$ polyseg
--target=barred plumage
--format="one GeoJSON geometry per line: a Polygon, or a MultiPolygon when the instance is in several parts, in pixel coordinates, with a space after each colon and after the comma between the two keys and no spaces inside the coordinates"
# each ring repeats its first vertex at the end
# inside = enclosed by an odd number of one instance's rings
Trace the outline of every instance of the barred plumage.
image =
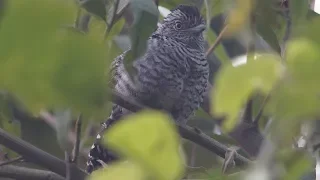
{"type": "MultiPolygon", "coordinates": [[[[209,73],[209,68],[204,51],[204,42],[202,33],[205,28],[205,23],[197,8],[192,6],[180,5],[175,9],[165,18],[163,22],[148,40],[148,46],[145,54],[134,62],[133,67],[138,71],[133,80],[130,79],[123,64],[123,60],[127,52],[125,52],[114,60],[111,70],[116,91],[126,96],[129,96],[143,104],[155,106],[169,113],[177,123],[185,124],[189,118],[199,106],[202,101],[207,86],[209,73]]],[[[93,145],[89,155],[87,172],[91,173],[96,168],[101,166],[101,161],[107,163],[118,158],[99,143],[101,136],[97,135],[97,142],[93,145]]],[[[107,129],[112,124],[129,112],[129,111],[115,104],[109,118],[103,125],[103,129],[107,129]]]]}

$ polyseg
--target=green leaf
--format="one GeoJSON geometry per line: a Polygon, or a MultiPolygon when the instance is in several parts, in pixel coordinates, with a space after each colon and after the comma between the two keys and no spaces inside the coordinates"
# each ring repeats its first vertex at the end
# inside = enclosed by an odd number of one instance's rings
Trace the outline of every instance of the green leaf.
{"type": "Polygon", "coordinates": [[[63,40],[58,45],[57,57],[58,63],[54,72],[52,82],[53,86],[62,97],[64,101],[64,104],[82,112],[88,114],[94,114],[94,111],[103,110],[103,106],[105,105],[107,96],[108,94],[106,81],[107,83],[106,69],[109,65],[110,62],[105,52],[105,48],[102,42],[95,41],[82,34],[71,32],[67,32],[65,35],[63,40]]]}
{"type": "Polygon", "coordinates": [[[113,26],[106,39],[107,51],[108,57],[111,59],[113,59],[117,57],[122,52],[120,48],[116,45],[115,41],[115,37],[119,34],[123,27],[125,23],[125,19],[121,18],[123,19],[119,19],[113,26]]]}
{"type": "Polygon", "coordinates": [[[262,37],[275,51],[279,53],[281,52],[279,40],[281,42],[285,27],[285,19],[278,11],[281,7],[278,5],[281,4],[278,0],[268,0],[270,1],[262,0],[257,0],[256,3],[255,15],[256,21],[255,19],[256,25],[256,30],[262,37]]]}
{"type": "Polygon", "coordinates": [[[275,128],[276,133],[278,131],[282,134],[281,139],[287,143],[291,142],[291,138],[296,134],[302,120],[315,117],[319,115],[320,100],[319,97],[320,87],[316,77],[320,76],[319,72],[320,62],[319,64],[320,55],[318,51],[318,47],[311,41],[304,39],[297,39],[288,43],[286,54],[287,60],[287,75],[283,82],[279,84],[279,87],[273,92],[272,97],[268,103],[266,109],[267,112],[272,113],[276,120],[277,120],[275,128]]]}
{"type": "Polygon", "coordinates": [[[141,180],[145,179],[145,174],[146,174],[140,166],[136,164],[129,161],[130,162],[118,162],[114,164],[113,164],[107,168],[103,168],[95,171],[90,175],[88,179],[91,180],[104,180],[108,179],[125,180],[141,180]]]}
{"type": "Polygon", "coordinates": [[[306,20],[309,8],[309,3],[308,1],[294,0],[290,0],[289,6],[290,10],[290,15],[292,23],[292,29],[294,33],[295,33],[297,29],[304,26],[305,22],[307,22],[306,20]]]}
{"type": "Polygon", "coordinates": [[[299,134],[301,124],[305,119],[312,118],[316,117],[319,113],[320,102],[318,97],[316,94],[310,93],[300,85],[293,82],[280,82],[281,86],[277,88],[275,92],[272,95],[270,100],[265,108],[265,113],[272,114],[275,120],[270,128],[275,136],[277,137],[277,141],[282,145],[292,145],[292,138],[299,134]]]}
{"type": "Polygon", "coordinates": [[[307,19],[309,20],[314,18],[319,17],[319,14],[314,11],[315,10],[309,9],[307,15],[307,19]]]}
{"type": "Polygon", "coordinates": [[[285,121],[286,120],[292,122],[295,120],[303,120],[300,118],[308,118],[316,116],[319,112],[320,103],[318,95],[319,94],[310,92],[299,84],[292,82],[283,82],[281,86],[274,92],[270,100],[266,109],[276,117],[276,119],[285,121]]]}
{"type": "Polygon", "coordinates": [[[279,44],[278,39],[275,33],[271,27],[266,24],[261,22],[262,21],[257,21],[256,28],[257,26],[257,31],[261,36],[274,50],[280,54],[281,54],[281,49],[279,44]]]}
{"type": "Polygon", "coordinates": [[[105,23],[106,19],[107,12],[106,9],[106,5],[105,0],[80,0],[80,4],[85,10],[91,14],[96,16],[97,17],[101,18],[105,23]]]}
{"type": "Polygon", "coordinates": [[[172,180],[181,178],[184,168],[184,160],[179,151],[179,136],[176,131],[175,127],[171,120],[167,115],[157,111],[147,110],[133,115],[128,116],[127,118],[117,124],[106,133],[104,142],[111,148],[142,166],[152,176],[164,180],[172,180]]]}
{"type": "Polygon", "coordinates": [[[234,4],[234,6],[233,10],[229,13],[226,20],[228,25],[228,27],[225,32],[224,35],[224,36],[229,37],[242,30],[243,29],[245,24],[247,24],[248,21],[250,17],[250,15],[253,10],[254,5],[254,1],[252,0],[235,0],[233,6],[234,4]]]}
{"type": "Polygon", "coordinates": [[[256,3],[255,12],[256,18],[255,22],[263,24],[266,26],[271,27],[272,29],[277,27],[278,21],[280,17],[281,19],[281,15],[278,14],[276,9],[281,7],[275,6],[280,4],[278,0],[267,0],[269,1],[263,0],[257,0],[256,3]]]}
{"type": "Polygon", "coordinates": [[[8,0],[0,0],[0,23],[4,15],[8,2],[8,0]]]}
{"type": "Polygon", "coordinates": [[[310,170],[311,170],[312,166],[311,167],[310,157],[306,156],[306,153],[301,151],[291,150],[293,149],[287,150],[289,149],[283,149],[285,150],[281,150],[277,155],[277,156],[284,164],[286,169],[286,173],[283,178],[285,180],[300,179],[300,178],[302,175],[310,170]]]}
{"type": "Polygon", "coordinates": [[[301,35],[305,38],[306,38],[315,43],[319,46],[320,46],[320,35],[319,37],[318,33],[320,30],[320,16],[312,18],[305,26],[307,26],[306,27],[301,35]]]}
{"type": "Polygon", "coordinates": [[[180,2],[185,0],[161,0],[163,1],[159,1],[159,5],[164,7],[170,10],[174,8],[180,4],[182,3],[180,2]]]}
{"type": "Polygon", "coordinates": [[[82,111],[86,114],[91,113],[102,107],[106,96],[106,85],[107,79],[105,75],[105,71],[108,64],[108,60],[102,41],[98,42],[80,33],[74,31],[70,32],[62,27],[74,21],[75,9],[74,4],[67,1],[45,0],[31,0],[27,2],[14,0],[9,3],[0,31],[0,87],[16,95],[28,108],[34,112],[38,112],[40,108],[55,107],[69,107],[78,111],[82,111]]]}
{"type": "Polygon", "coordinates": [[[290,42],[288,44],[286,53],[288,72],[295,82],[300,84],[300,86],[306,89],[306,93],[320,93],[320,86],[316,77],[320,76],[319,68],[320,70],[320,63],[319,58],[320,60],[319,46],[311,41],[304,39],[300,38],[290,42]]]}
{"type": "Polygon", "coordinates": [[[265,55],[261,54],[256,60],[239,67],[234,67],[231,65],[226,65],[221,68],[217,76],[216,85],[212,95],[212,99],[213,107],[212,112],[216,115],[220,116],[226,115],[227,119],[223,126],[229,131],[234,127],[237,122],[237,118],[240,111],[244,104],[247,100],[250,95],[257,90],[259,90],[263,93],[267,93],[271,90],[275,83],[280,77],[282,73],[282,69],[279,58],[278,56],[270,55],[265,55]]]}
{"type": "MultiPolygon", "coordinates": [[[[51,91],[48,91],[47,83],[40,80],[48,78],[48,73],[44,73],[44,71],[48,71],[54,66],[53,63],[47,63],[52,59],[50,50],[53,49],[53,43],[57,29],[69,22],[73,19],[72,14],[72,8],[67,3],[62,4],[61,1],[43,0],[32,0],[27,2],[23,1],[17,1],[13,0],[8,3],[8,8],[4,17],[0,31],[0,86],[17,93],[18,97],[24,96],[24,100],[28,93],[33,96],[37,95],[39,100],[41,95],[45,98],[49,99],[51,91]],[[27,68],[32,66],[32,70],[27,68]],[[37,7],[33,5],[37,3],[37,7]],[[52,9],[52,11],[48,11],[48,9],[52,9]],[[29,92],[31,88],[33,92],[29,92]],[[43,95],[45,91],[47,95],[43,95]]],[[[31,108],[37,105],[34,104],[31,108]]]]}
{"type": "Polygon", "coordinates": [[[114,22],[117,22],[118,19],[121,18],[122,15],[124,11],[128,6],[130,4],[130,0],[115,0],[111,2],[113,3],[108,3],[110,7],[109,9],[108,7],[107,20],[107,24],[111,27],[112,27],[114,22]],[[115,13],[115,8],[117,8],[117,10],[115,13]],[[116,7],[115,6],[117,1],[117,7],[116,7]]]}
{"type": "Polygon", "coordinates": [[[131,49],[126,56],[124,61],[125,66],[127,70],[131,76],[136,73],[133,68],[132,65],[135,59],[143,55],[147,47],[147,41],[150,36],[156,29],[159,16],[159,12],[156,5],[154,1],[146,0],[131,0],[130,4],[130,8],[133,14],[134,20],[131,30],[130,36],[131,42],[131,49]]]}
{"type": "Polygon", "coordinates": [[[211,9],[211,16],[215,16],[216,15],[224,12],[225,10],[225,2],[224,4],[223,0],[208,0],[208,3],[211,9]]]}

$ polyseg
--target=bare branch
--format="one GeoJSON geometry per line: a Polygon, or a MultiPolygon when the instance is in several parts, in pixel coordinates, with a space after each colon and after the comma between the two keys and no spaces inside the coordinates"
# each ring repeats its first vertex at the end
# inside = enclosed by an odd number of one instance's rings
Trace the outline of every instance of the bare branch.
{"type": "Polygon", "coordinates": [[[19,162],[23,160],[23,158],[24,157],[20,156],[18,157],[17,157],[13,159],[11,159],[7,161],[0,163],[0,167],[6,165],[14,163],[19,162]]]}
{"type": "MultiPolygon", "coordinates": [[[[214,153],[223,158],[225,157],[225,153],[228,151],[228,147],[213,139],[201,132],[199,129],[193,128],[186,126],[177,125],[178,130],[181,136],[182,137],[191,141],[201,146],[214,153]]],[[[128,97],[124,97],[117,93],[112,94],[112,102],[121,106],[133,112],[136,112],[145,108],[147,108],[135,102],[129,98],[128,97]]],[[[236,164],[240,166],[247,165],[251,162],[250,160],[244,157],[239,154],[235,157],[235,160],[236,164]]]]}
{"type": "Polygon", "coordinates": [[[0,177],[10,178],[15,179],[23,179],[42,180],[63,180],[65,179],[61,176],[50,171],[46,171],[42,170],[28,168],[10,165],[5,165],[7,166],[1,166],[0,169],[0,177]]]}
{"type": "MultiPolygon", "coordinates": [[[[66,165],[64,161],[48,153],[43,151],[27,142],[20,139],[19,138],[9,134],[7,132],[0,128],[0,144],[2,144],[8,148],[23,156],[25,159],[29,161],[44,167],[64,177],[66,174],[66,165]]],[[[74,180],[84,180],[87,175],[84,171],[80,169],[73,164],[72,165],[71,163],[70,168],[72,175],[73,175],[71,179],[74,180]]]]}

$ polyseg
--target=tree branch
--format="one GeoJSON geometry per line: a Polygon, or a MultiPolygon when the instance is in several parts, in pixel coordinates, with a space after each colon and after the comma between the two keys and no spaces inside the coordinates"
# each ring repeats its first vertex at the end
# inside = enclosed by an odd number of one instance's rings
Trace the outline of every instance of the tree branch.
{"type": "MultiPolygon", "coordinates": [[[[45,152],[22,140],[9,134],[0,128],[0,143],[16,152],[21,155],[27,160],[35,163],[64,177],[65,177],[66,173],[66,165],[64,161],[50,154],[45,152]]],[[[178,130],[182,137],[191,141],[197,144],[218,155],[223,158],[225,154],[228,149],[228,147],[213,139],[209,137],[197,129],[185,126],[181,126],[177,125],[178,130]]],[[[113,92],[111,101],[133,112],[135,112],[145,108],[144,106],[134,101],[129,98],[125,98],[116,92],[113,92]]],[[[78,168],[73,164],[71,166],[72,180],[84,180],[87,175],[84,171],[78,168]]],[[[236,164],[240,166],[246,165],[251,161],[246,158],[240,155],[236,155],[235,160],[236,164]]],[[[20,119],[32,118],[25,112],[21,112],[21,110],[18,114],[20,119]]],[[[205,108],[209,111],[209,105],[205,108]]]]}
{"type": "Polygon", "coordinates": [[[64,178],[50,171],[41,170],[28,168],[10,165],[0,166],[0,177],[10,178],[17,179],[23,179],[42,180],[64,180],[64,178]]]}
{"type": "MultiPolygon", "coordinates": [[[[66,173],[66,165],[64,161],[46,152],[45,152],[29,143],[7,133],[7,132],[0,128],[0,144],[2,144],[8,148],[23,156],[25,159],[29,161],[39,165],[64,177],[65,177],[66,173]]],[[[84,171],[80,169],[73,164],[70,165],[70,170],[72,174],[72,180],[84,180],[87,175],[84,171]]]]}
{"type": "Polygon", "coordinates": [[[20,157],[17,157],[13,159],[11,159],[7,161],[0,163],[0,167],[5,165],[12,164],[14,163],[23,161],[23,157],[19,156],[20,157]]]}
{"type": "MultiPolygon", "coordinates": [[[[228,147],[202,133],[199,129],[193,128],[187,126],[183,126],[177,125],[177,128],[181,136],[182,137],[191,141],[201,146],[214,153],[223,158],[225,157],[225,153],[228,151],[228,147]]],[[[119,93],[113,92],[112,97],[112,102],[121,106],[133,112],[136,112],[143,109],[148,108],[144,106],[135,102],[129,98],[121,95],[119,93]]],[[[235,157],[235,160],[236,164],[240,166],[247,165],[250,163],[250,160],[244,157],[239,154],[235,157]]]]}

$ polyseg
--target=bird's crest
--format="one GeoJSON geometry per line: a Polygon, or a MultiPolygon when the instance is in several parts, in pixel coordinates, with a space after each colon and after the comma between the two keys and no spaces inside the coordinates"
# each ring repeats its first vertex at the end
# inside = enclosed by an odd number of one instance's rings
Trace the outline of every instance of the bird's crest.
{"type": "Polygon", "coordinates": [[[175,8],[170,11],[173,12],[177,10],[179,10],[183,13],[188,16],[201,16],[201,15],[197,7],[189,5],[180,5],[175,8]]]}

